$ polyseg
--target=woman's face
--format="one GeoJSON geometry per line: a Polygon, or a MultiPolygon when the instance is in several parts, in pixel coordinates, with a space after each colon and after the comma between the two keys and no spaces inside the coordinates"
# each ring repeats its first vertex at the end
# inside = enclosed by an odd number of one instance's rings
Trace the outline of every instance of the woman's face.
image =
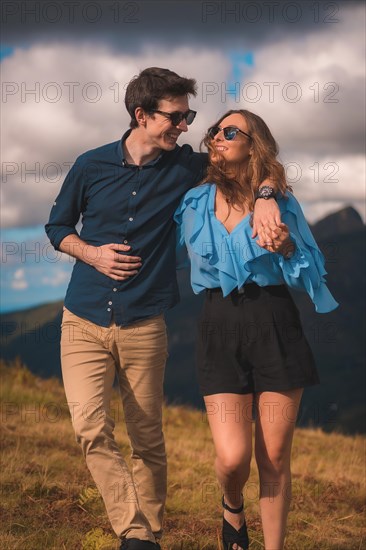
{"type": "MultiPolygon", "coordinates": [[[[222,129],[212,138],[211,142],[215,153],[216,150],[224,159],[226,166],[241,165],[247,165],[250,155],[252,141],[249,137],[240,132],[238,132],[232,140],[225,139],[223,129],[229,127],[233,127],[238,129],[247,134],[249,133],[246,121],[244,117],[238,113],[234,113],[229,115],[220,122],[219,127],[222,129]]],[[[212,160],[216,161],[216,155],[213,154],[212,160]]]]}

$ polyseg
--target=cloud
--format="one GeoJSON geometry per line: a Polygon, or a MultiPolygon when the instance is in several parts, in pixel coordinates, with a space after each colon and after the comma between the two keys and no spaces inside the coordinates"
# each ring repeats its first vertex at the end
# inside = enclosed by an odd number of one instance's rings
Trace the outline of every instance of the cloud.
{"type": "Polygon", "coordinates": [[[67,272],[61,270],[57,270],[53,275],[52,277],[48,276],[46,276],[42,277],[42,283],[46,285],[51,286],[57,287],[61,285],[63,285],[69,280],[70,274],[67,272]]]}
{"type": "MultiPolygon", "coordinates": [[[[18,48],[2,62],[2,72],[4,96],[2,123],[8,137],[2,152],[3,163],[2,220],[5,227],[19,227],[45,223],[55,197],[69,168],[79,154],[88,149],[119,139],[129,122],[123,101],[126,83],[145,66],[168,66],[182,75],[197,77],[199,94],[191,103],[198,115],[188,134],[180,138],[180,143],[189,142],[197,148],[205,129],[229,108],[247,108],[261,115],[268,124],[280,145],[281,158],[288,168],[298,198],[308,204],[324,204],[313,209],[320,216],[328,210],[330,202],[356,204],[363,215],[363,132],[364,92],[362,47],[364,34],[364,10],[355,3],[341,9],[338,23],[325,25],[311,24],[308,19],[291,26],[286,23],[286,33],[276,33],[271,25],[269,29],[270,40],[251,31],[249,41],[240,32],[243,21],[214,23],[212,18],[202,25],[202,37],[191,43],[186,36],[185,46],[164,47],[165,36],[159,45],[144,46],[150,35],[143,36],[138,52],[120,51],[108,42],[89,41],[91,25],[82,42],[52,41],[35,43],[27,49],[18,48]],[[229,28],[236,29],[234,35],[244,37],[239,45],[223,48],[219,39],[206,41],[211,24],[226,34],[229,28]],[[233,65],[233,57],[246,61],[243,72],[233,65]],[[297,168],[301,177],[292,175],[297,168]],[[248,43],[253,44],[253,52],[248,49],[248,43]],[[301,27],[302,32],[297,33],[293,30],[301,27]],[[233,82],[233,76],[241,80],[233,82]]],[[[168,8],[165,24],[171,15],[168,8]]],[[[156,23],[156,13],[151,21],[156,23]]]]}
{"type": "Polygon", "coordinates": [[[12,282],[11,283],[11,288],[15,290],[24,290],[29,287],[28,283],[25,278],[25,270],[22,268],[20,268],[15,271],[12,282]]]}
{"type": "MultiPolygon", "coordinates": [[[[96,48],[89,44],[76,49],[74,45],[50,44],[46,46],[37,46],[28,50],[16,50],[13,56],[3,61],[3,79],[8,87],[6,109],[3,116],[3,124],[7,131],[8,139],[3,151],[3,226],[25,226],[47,221],[49,210],[68,170],[77,156],[86,150],[119,139],[128,126],[129,120],[123,101],[125,84],[145,66],[157,65],[168,66],[181,74],[192,75],[191,58],[195,58],[194,71],[196,75],[205,75],[209,81],[225,79],[229,68],[225,57],[221,52],[203,50],[195,53],[188,47],[170,52],[152,49],[137,58],[114,54],[106,48],[96,48]],[[58,101],[53,101],[58,91],[60,96],[58,101]]],[[[213,106],[207,104],[197,118],[193,137],[197,147],[205,128],[213,106]]],[[[200,97],[191,104],[197,107],[200,103],[200,97]]]]}
{"type": "Polygon", "coordinates": [[[247,78],[261,86],[262,98],[251,105],[275,128],[278,139],[290,151],[324,155],[360,154],[364,152],[364,94],[365,88],[364,67],[365,11],[361,6],[343,13],[342,23],[327,27],[321,33],[313,31],[293,39],[290,44],[285,36],[274,45],[265,44],[257,50],[255,67],[247,78]],[[268,101],[271,88],[274,99],[268,101]]]}
{"type": "Polygon", "coordinates": [[[56,40],[60,43],[74,42],[83,43],[93,35],[93,44],[106,44],[115,51],[138,55],[149,45],[172,49],[191,44],[194,49],[200,49],[209,43],[216,49],[250,47],[259,43],[273,43],[283,36],[295,37],[313,28],[320,31],[343,20],[344,13],[361,3],[361,0],[356,1],[338,2],[298,0],[296,2],[259,0],[247,2],[213,0],[197,2],[197,0],[138,0],[126,2],[79,0],[75,3],[62,0],[54,0],[50,2],[4,2],[3,10],[4,32],[3,43],[12,46],[21,44],[30,47],[36,42],[44,44],[56,40]]]}

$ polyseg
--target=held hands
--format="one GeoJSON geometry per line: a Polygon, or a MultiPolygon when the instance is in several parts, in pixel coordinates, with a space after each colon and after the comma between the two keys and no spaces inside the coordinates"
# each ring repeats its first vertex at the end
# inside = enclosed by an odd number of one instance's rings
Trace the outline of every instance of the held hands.
{"type": "Polygon", "coordinates": [[[257,199],[255,203],[253,215],[253,225],[252,238],[254,238],[261,235],[263,227],[274,225],[275,226],[279,226],[281,222],[280,211],[277,203],[275,199],[272,198],[267,200],[263,199],[257,199]]]}
{"type": "Polygon", "coordinates": [[[142,264],[140,257],[121,254],[118,252],[126,252],[130,250],[131,246],[120,244],[108,244],[97,247],[93,246],[88,246],[86,252],[87,262],[100,272],[109,277],[117,281],[122,281],[127,279],[133,275],[136,275],[142,264]]]}
{"type": "Polygon", "coordinates": [[[294,242],[290,239],[288,226],[281,222],[278,226],[273,224],[270,224],[262,228],[259,234],[259,239],[255,242],[260,246],[271,252],[276,253],[280,253],[286,257],[294,251],[295,247],[294,242]]]}
{"type": "Polygon", "coordinates": [[[276,201],[272,198],[267,200],[263,199],[256,200],[253,216],[253,225],[252,238],[258,237],[257,244],[269,251],[275,253],[280,253],[286,257],[294,252],[295,245],[291,240],[289,236],[289,230],[286,224],[281,222],[280,211],[276,201]]]}

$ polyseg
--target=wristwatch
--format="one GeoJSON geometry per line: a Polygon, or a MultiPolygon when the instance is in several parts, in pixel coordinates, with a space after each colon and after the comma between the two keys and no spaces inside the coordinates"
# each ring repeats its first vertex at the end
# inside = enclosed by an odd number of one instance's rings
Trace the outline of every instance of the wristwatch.
{"type": "Polygon", "coordinates": [[[273,198],[276,200],[276,193],[273,187],[266,185],[264,185],[258,189],[255,196],[255,200],[259,199],[257,198],[262,198],[266,200],[273,198]]]}

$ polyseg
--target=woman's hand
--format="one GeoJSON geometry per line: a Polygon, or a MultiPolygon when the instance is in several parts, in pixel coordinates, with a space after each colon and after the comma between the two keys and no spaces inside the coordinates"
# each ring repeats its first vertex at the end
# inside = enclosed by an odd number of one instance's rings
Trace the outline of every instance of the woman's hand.
{"type": "Polygon", "coordinates": [[[253,225],[252,238],[255,238],[257,236],[261,237],[264,228],[273,226],[277,227],[281,224],[280,211],[276,201],[274,198],[266,200],[264,199],[257,199],[255,203],[253,215],[253,225]]]}
{"type": "Polygon", "coordinates": [[[273,224],[268,224],[267,226],[263,227],[256,242],[258,245],[267,250],[274,253],[279,253],[285,256],[285,257],[293,252],[295,248],[295,244],[291,239],[289,233],[289,229],[287,225],[281,222],[277,225],[273,224]]]}

